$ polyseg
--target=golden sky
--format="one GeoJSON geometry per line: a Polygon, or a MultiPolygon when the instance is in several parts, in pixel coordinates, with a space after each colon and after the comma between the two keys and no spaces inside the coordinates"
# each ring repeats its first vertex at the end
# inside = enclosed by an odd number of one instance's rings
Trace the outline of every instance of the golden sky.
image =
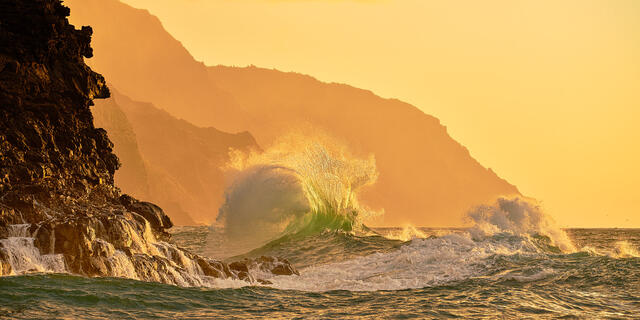
{"type": "Polygon", "coordinates": [[[392,0],[351,1],[331,0],[122,0],[135,7],[145,8],[160,18],[166,28],[198,59],[209,65],[258,66],[309,74],[323,81],[344,83],[371,90],[380,96],[400,98],[441,119],[453,137],[467,147],[475,158],[518,187],[523,194],[540,199],[546,209],[562,226],[615,227],[640,227],[640,0],[535,0],[527,1],[505,0],[468,1],[392,0]]]}

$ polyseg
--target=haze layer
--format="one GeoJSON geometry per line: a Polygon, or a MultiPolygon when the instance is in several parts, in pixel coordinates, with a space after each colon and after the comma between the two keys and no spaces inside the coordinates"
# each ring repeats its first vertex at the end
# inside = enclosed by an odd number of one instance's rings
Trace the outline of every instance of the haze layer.
{"type": "MultiPolygon", "coordinates": [[[[166,33],[157,19],[145,11],[133,9],[116,1],[83,1],[68,1],[74,13],[71,19],[80,24],[91,22],[95,29],[94,42],[96,57],[89,62],[92,66],[109,77],[114,87],[134,100],[147,101],[177,117],[199,126],[210,126],[232,132],[247,130],[253,134],[261,147],[266,148],[278,137],[293,129],[309,133],[320,132],[331,135],[344,142],[354,153],[364,155],[373,154],[380,174],[379,179],[365,194],[362,201],[373,208],[386,210],[383,220],[375,223],[390,225],[408,223],[440,226],[461,224],[465,212],[472,206],[490,201],[499,195],[519,193],[516,188],[482,166],[470,156],[466,149],[449,137],[444,126],[435,118],[408,104],[395,100],[382,99],[370,92],[343,85],[322,83],[310,77],[255,68],[208,68],[194,60],[179,42],[166,33]]],[[[217,208],[211,208],[210,220],[216,217],[217,208]]],[[[213,198],[221,196],[212,191],[213,198]]]]}
{"type": "Polygon", "coordinates": [[[452,1],[411,0],[393,1],[292,0],[288,1],[251,0],[231,1],[125,0],[128,4],[147,9],[159,16],[168,31],[182,41],[194,56],[210,65],[253,65],[309,74],[324,81],[334,81],[372,90],[381,96],[399,98],[442,120],[454,138],[470,149],[473,156],[519,187],[523,193],[544,201],[546,207],[565,226],[640,226],[640,188],[639,152],[640,89],[640,4],[634,0],[611,1],[588,0],[556,1],[501,0],[479,1],[456,0],[452,1]]]}

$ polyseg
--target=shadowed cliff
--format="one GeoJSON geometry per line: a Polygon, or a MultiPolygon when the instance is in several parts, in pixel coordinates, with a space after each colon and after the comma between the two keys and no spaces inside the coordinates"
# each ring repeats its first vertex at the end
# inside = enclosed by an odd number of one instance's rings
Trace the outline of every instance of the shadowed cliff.
{"type": "Polygon", "coordinates": [[[384,208],[386,212],[383,219],[373,223],[381,225],[395,225],[405,223],[436,226],[461,224],[464,213],[472,206],[490,201],[500,195],[519,193],[517,188],[482,166],[470,156],[468,150],[452,139],[436,118],[425,114],[417,108],[397,100],[380,98],[369,91],[358,89],[347,85],[323,83],[307,76],[257,68],[207,67],[195,61],[183,47],[163,29],[157,19],[143,10],[134,9],[115,0],[74,0],[69,3],[78,10],[72,18],[82,22],[95,19],[97,49],[108,53],[91,60],[91,64],[110,77],[116,87],[142,101],[149,101],[173,115],[202,126],[211,126],[234,132],[247,130],[253,134],[260,145],[266,149],[279,136],[293,129],[312,132],[321,131],[344,141],[356,154],[374,154],[380,174],[379,181],[363,196],[363,202],[376,209],[384,208]],[[173,96],[169,99],[164,92],[140,89],[139,85],[125,79],[158,74],[162,75],[145,78],[157,88],[168,87],[173,96]],[[208,103],[184,103],[175,101],[192,101],[194,96],[202,97],[210,92],[208,103]],[[134,33],[117,26],[125,24],[137,26],[134,33]],[[133,46],[137,42],[143,42],[141,46],[133,46]],[[122,61],[123,55],[128,57],[126,62],[122,61]],[[203,71],[209,79],[204,80],[203,71]],[[134,69],[125,66],[136,65],[134,69]],[[185,85],[190,89],[181,90],[185,85]]]}

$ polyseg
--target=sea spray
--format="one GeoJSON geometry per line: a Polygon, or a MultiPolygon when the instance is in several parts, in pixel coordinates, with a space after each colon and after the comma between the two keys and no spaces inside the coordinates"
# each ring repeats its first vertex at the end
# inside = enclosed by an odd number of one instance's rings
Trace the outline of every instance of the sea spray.
{"type": "Polygon", "coordinates": [[[378,176],[373,156],[363,159],[355,158],[341,145],[325,137],[313,138],[294,136],[287,136],[262,153],[235,153],[229,165],[229,170],[234,177],[234,182],[227,188],[224,205],[220,208],[216,224],[223,227],[231,242],[244,242],[246,249],[252,249],[266,242],[283,236],[316,234],[328,230],[338,230],[346,232],[357,232],[366,231],[362,221],[380,213],[362,206],[358,200],[358,194],[362,188],[375,182],[378,176]]]}
{"type": "Polygon", "coordinates": [[[343,261],[310,266],[302,270],[300,277],[277,277],[271,280],[277,288],[316,291],[339,290],[365,291],[380,290],[394,290],[435,286],[471,278],[490,278],[496,280],[533,281],[548,277],[555,273],[553,268],[543,267],[510,269],[512,262],[532,261],[554,255],[575,252],[575,247],[565,232],[558,228],[535,201],[518,197],[500,198],[492,205],[479,206],[469,212],[468,216],[474,225],[465,229],[450,229],[448,234],[430,235],[410,226],[390,232],[380,232],[388,239],[399,239],[407,241],[397,249],[365,255],[343,261]]]}
{"type": "Polygon", "coordinates": [[[25,236],[19,236],[0,239],[0,254],[8,256],[8,262],[11,266],[11,273],[15,275],[30,272],[64,272],[67,270],[63,256],[60,254],[41,254],[39,250],[34,244],[34,238],[25,236]]]}
{"type": "Polygon", "coordinates": [[[587,253],[594,256],[607,256],[613,258],[640,258],[640,247],[634,246],[634,244],[626,240],[621,240],[615,242],[612,247],[598,248],[591,246],[585,246],[581,247],[580,251],[587,253]]]}
{"type": "Polygon", "coordinates": [[[468,231],[475,237],[483,237],[490,236],[501,233],[506,233],[519,236],[534,237],[544,237],[548,239],[551,245],[556,246],[561,250],[565,252],[573,252],[577,250],[571,240],[564,231],[557,226],[551,217],[544,212],[541,207],[535,200],[518,197],[507,198],[502,197],[497,199],[493,205],[485,205],[479,206],[470,211],[467,216],[474,224],[468,231]]]}
{"type": "Polygon", "coordinates": [[[381,234],[385,237],[393,240],[408,241],[416,239],[424,239],[430,236],[420,230],[414,226],[409,224],[407,224],[401,228],[403,229],[397,230],[391,230],[381,234]]]}

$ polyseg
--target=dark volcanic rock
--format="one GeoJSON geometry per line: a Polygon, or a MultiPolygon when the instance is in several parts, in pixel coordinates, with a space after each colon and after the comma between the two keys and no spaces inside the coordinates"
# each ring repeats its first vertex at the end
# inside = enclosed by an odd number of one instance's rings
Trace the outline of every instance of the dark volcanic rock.
{"type": "Polygon", "coordinates": [[[77,31],[67,20],[70,11],[57,0],[0,0],[0,275],[39,271],[69,272],[91,276],[113,276],[183,285],[208,285],[213,278],[243,279],[254,282],[252,275],[235,273],[224,263],[199,257],[163,241],[170,239],[166,230],[173,224],[158,206],[121,194],[114,184],[113,176],[119,164],[105,131],[94,127],[90,107],[94,98],[105,98],[110,95],[103,78],[85,65],[83,58],[93,56],[90,44],[92,29],[86,26],[77,31]]]}

